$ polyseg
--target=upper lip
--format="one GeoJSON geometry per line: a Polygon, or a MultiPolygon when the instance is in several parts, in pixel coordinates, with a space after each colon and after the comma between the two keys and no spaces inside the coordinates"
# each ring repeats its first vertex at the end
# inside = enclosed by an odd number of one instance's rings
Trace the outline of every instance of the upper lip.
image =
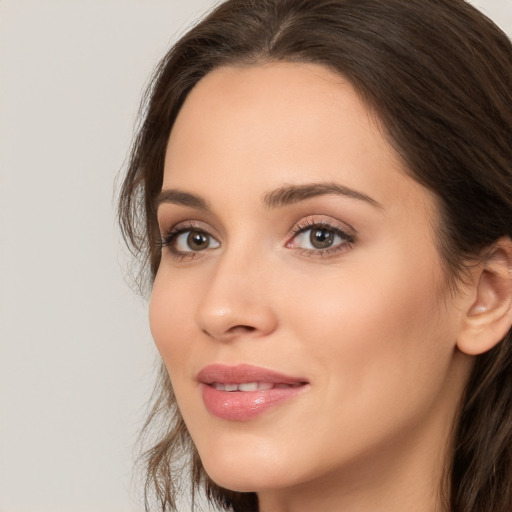
{"type": "Polygon", "coordinates": [[[253,382],[262,382],[278,384],[288,384],[307,383],[307,379],[290,376],[268,369],[247,364],[240,364],[235,366],[220,364],[212,364],[201,369],[197,376],[198,381],[205,384],[222,383],[226,383],[239,384],[253,382]]]}

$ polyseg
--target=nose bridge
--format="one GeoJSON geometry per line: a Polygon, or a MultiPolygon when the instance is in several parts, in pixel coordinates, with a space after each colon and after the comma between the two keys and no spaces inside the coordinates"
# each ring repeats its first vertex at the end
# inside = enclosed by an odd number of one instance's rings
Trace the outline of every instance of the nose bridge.
{"type": "Polygon", "coordinates": [[[250,333],[254,336],[267,334],[273,331],[277,323],[276,313],[273,309],[268,285],[270,277],[264,269],[267,263],[264,257],[253,252],[243,243],[227,249],[216,259],[203,297],[196,312],[196,321],[201,330],[213,338],[222,339],[229,339],[237,335],[250,333]]]}

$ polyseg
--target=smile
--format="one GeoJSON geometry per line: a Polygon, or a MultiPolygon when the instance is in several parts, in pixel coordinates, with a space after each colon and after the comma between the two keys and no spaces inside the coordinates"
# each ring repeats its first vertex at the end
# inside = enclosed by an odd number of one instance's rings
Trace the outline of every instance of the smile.
{"type": "Polygon", "coordinates": [[[275,389],[285,389],[293,387],[298,387],[302,385],[301,383],[290,384],[280,383],[258,382],[250,382],[238,384],[230,383],[220,383],[216,382],[211,384],[212,387],[219,391],[234,392],[240,391],[241,392],[249,392],[266,390],[275,389]]]}
{"type": "Polygon", "coordinates": [[[228,366],[224,365],[209,365],[199,372],[197,379],[200,384],[203,403],[210,414],[218,418],[230,421],[248,421],[262,414],[269,409],[289,401],[310,387],[308,381],[302,378],[292,377],[266,369],[249,365],[228,366]]]}

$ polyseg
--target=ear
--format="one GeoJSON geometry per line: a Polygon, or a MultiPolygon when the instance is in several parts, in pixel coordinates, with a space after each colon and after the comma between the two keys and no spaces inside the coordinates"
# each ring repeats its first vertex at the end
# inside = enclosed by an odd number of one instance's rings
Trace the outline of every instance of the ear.
{"type": "Polygon", "coordinates": [[[491,349],[503,339],[512,325],[512,241],[507,236],[498,240],[490,249],[486,250],[484,259],[478,267],[475,282],[475,293],[470,306],[466,311],[462,328],[457,339],[457,346],[459,350],[469,355],[476,355],[481,354],[491,349]]]}

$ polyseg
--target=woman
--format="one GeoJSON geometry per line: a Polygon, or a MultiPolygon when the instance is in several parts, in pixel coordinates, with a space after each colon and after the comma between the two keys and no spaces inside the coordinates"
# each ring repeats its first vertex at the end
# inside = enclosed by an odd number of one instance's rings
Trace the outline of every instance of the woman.
{"type": "Polygon", "coordinates": [[[236,511],[511,511],[512,505],[512,350],[509,330],[512,323],[512,93],[512,46],[504,34],[463,0],[228,0],[183,37],[160,63],[148,95],[120,201],[121,226],[135,251],[145,256],[151,275],[150,326],[165,366],[148,428],[161,419],[160,435],[147,453],[147,491],[154,489],[160,510],[174,509],[179,471],[189,463],[195,490],[204,485],[211,503],[236,511]]]}

